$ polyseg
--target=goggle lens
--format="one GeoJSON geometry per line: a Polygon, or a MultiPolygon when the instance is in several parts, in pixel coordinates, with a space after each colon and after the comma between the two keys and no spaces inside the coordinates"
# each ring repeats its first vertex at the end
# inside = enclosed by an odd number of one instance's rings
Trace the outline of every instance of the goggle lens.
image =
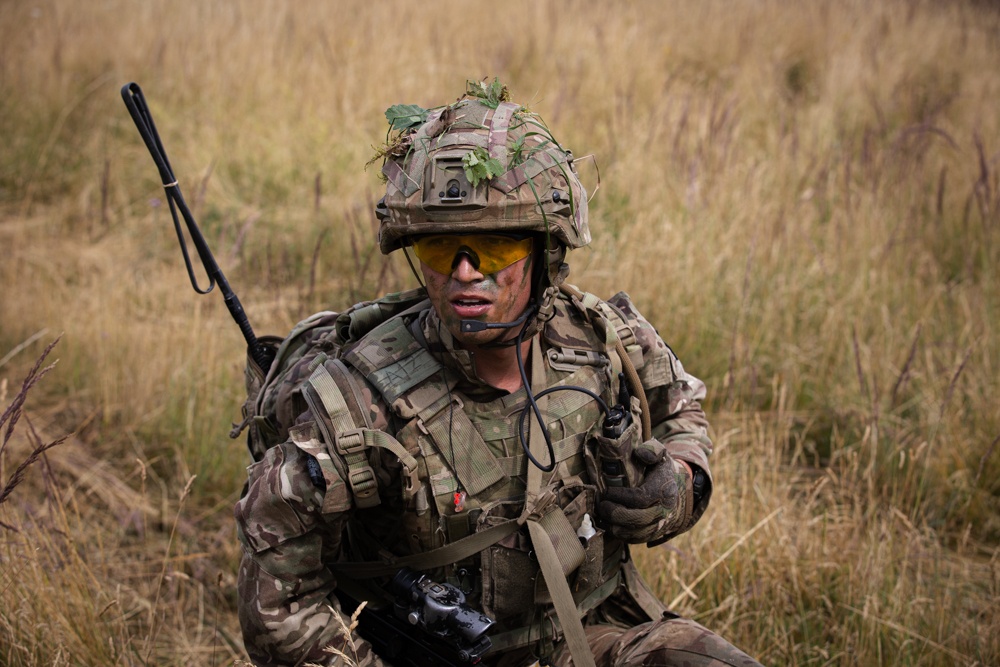
{"type": "Polygon", "coordinates": [[[520,238],[495,234],[484,234],[462,235],[441,234],[420,237],[413,242],[414,251],[419,260],[436,272],[446,275],[450,274],[457,264],[457,255],[467,254],[474,268],[485,275],[495,273],[528,256],[532,249],[532,237],[520,238]]]}

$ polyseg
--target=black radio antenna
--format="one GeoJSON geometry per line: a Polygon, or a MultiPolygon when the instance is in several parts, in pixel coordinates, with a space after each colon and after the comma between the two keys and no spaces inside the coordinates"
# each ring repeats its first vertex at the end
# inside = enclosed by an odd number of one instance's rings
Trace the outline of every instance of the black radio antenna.
{"type": "Polygon", "coordinates": [[[198,294],[208,294],[218,284],[226,305],[245,338],[250,356],[266,374],[272,359],[269,352],[258,340],[249,322],[246,314],[237,296],[230,286],[214,257],[182,195],[140,87],[132,81],[121,88],[121,96],[159,172],[192,287],[198,294]],[[179,221],[178,210],[183,218],[209,280],[207,288],[199,286],[189,254],[185,237],[179,221]]]}

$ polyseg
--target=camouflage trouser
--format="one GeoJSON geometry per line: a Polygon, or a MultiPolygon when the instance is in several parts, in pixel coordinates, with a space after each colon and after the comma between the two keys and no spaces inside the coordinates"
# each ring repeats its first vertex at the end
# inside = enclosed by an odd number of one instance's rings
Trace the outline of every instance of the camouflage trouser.
{"type": "MultiPolygon", "coordinates": [[[[665,618],[628,629],[607,625],[589,625],[585,627],[588,642],[593,652],[597,667],[761,667],[761,664],[720,637],[693,621],[680,618],[665,618]]],[[[556,652],[549,663],[554,667],[569,667],[573,664],[568,647],[564,643],[556,652]]]]}
{"type": "MultiPolygon", "coordinates": [[[[760,663],[722,638],[693,621],[681,618],[664,618],[629,628],[606,624],[592,624],[584,627],[597,667],[763,667],[760,663]]],[[[530,649],[515,650],[499,656],[486,656],[482,663],[494,667],[524,667],[547,664],[553,667],[574,667],[567,644],[563,642],[548,661],[536,661],[530,649]]],[[[355,663],[361,667],[381,667],[390,665],[369,653],[362,661],[355,663]]]]}

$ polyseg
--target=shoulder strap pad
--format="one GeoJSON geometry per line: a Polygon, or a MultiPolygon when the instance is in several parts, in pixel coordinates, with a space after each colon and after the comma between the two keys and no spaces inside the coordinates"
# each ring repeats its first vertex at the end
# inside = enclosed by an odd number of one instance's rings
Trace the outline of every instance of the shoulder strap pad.
{"type": "Polygon", "coordinates": [[[395,317],[378,326],[344,354],[344,360],[358,370],[377,389],[390,405],[408,391],[440,370],[443,366],[412,336],[405,317],[395,317]]]}
{"type": "Polygon", "coordinates": [[[366,508],[380,504],[377,479],[368,459],[369,449],[377,447],[389,450],[400,460],[405,470],[404,498],[411,498],[421,486],[417,474],[417,461],[396,439],[383,431],[372,429],[369,424],[357,424],[354,415],[365,413],[358,405],[351,411],[349,401],[357,401],[357,391],[345,392],[334,377],[334,372],[345,382],[353,385],[354,381],[341,361],[336,359],[330,360],[320,357],[309,377],[304,396],[317,420],[317,426],[322,433],[328,450],[337,455],[328,457],[342,479],[346,481],[357,507],[366,508]]]}

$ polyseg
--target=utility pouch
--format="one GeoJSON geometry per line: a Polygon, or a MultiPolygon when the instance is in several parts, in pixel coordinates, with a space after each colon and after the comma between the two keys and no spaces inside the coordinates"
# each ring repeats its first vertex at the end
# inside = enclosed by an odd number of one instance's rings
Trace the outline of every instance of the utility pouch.
{"type": "Polygon", "coordinates": [[[590,436],[588,447],[595,459],[594,463],[598,473],[596,477],[602,492],[609,487],[636,487],[641,482],[643,471],[633,457],[633,451],[639,443],[639,425],[635,420],[617,437],[609,437],[596,430],[590,436]]]}
{"type": "MultiPolygon", "coordinates": [[[[499,623],[513,627],[525,624],[529,621],[534,609],[535,580],[539,573],[539,566],[534,556],[530,539],[522,528],[481,552],[482,595],[481,600],[483,611],[499,623]]],[[[495,525],[517,519],[521,511],[521,503],[514,501],[500,501],[485,506],[478,522],[477,532],[490,528],[495,525]]]]}

